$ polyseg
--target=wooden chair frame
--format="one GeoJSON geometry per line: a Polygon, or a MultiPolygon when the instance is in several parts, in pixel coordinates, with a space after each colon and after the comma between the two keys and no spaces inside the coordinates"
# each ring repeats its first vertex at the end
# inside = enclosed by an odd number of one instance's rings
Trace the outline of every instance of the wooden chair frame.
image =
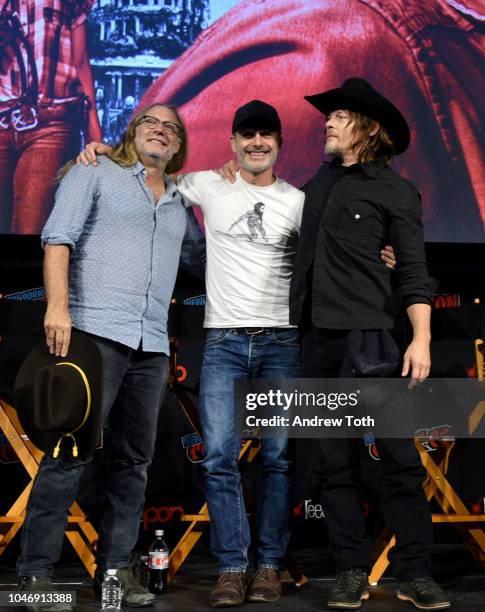
{"type": "MultiPolygon", "coordinates": [[[[16,411],[4,400],[0,398],[0,429],[4,434],[26,470],[31,479],[4,516],[0,516],[0,555],[3,553],[21,527],[25,518],[28,499],[43,453],[30,442],[24,432],[17,417],[16,411]]],[[[89,573],[93,578],[96,565],[94,553],[98,538],[98,534],[78,504],[74,502],[69,509],[68,524],[65,532],[66,536],[89,573]]]]}
{"type": "MultiPolygon", "coordinates": [[[[437,461],[428,453],[422,444],[422,440],[416,439],[416,446],[427,474],[424,486],[425,495],[428,501],[435,500],[444,512],[432,515],[432,523],[451,523],[456,527],[470,551],[483,568],[485,568],[485,533],[480,524],[485,523],[485,514],[472,514],[463,502],[447,479],[448,467],[451,453],[455,445],[454,440],[439,440],[442,454],[441,458],[437,461]]],[[[369,578],[369,584],[377,584],[389,565],[388,552],[396,543],[395,535],[391,539],[385,538],[387,540],[372,568],[369,578]]],[[[483,339],[476,339],[475,344],[475,354],[478,382],[484,382],[484,343],[483,339]]],[[[468,427],[470,435],[474,433],[485,413],[485,401],[481,401],[475,407],[469,418],[468,427]]]]}

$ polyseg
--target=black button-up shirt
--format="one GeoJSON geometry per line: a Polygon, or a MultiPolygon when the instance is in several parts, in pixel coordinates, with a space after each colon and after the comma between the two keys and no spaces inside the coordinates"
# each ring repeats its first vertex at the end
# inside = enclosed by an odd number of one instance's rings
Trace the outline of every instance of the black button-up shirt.
{"type": "Polygon", "coordinates": [[[396,270],[398,291],[404,308],[414,303],[431,303],[432,283],[427,273],[421,215],[421,201],[419,193],[411,183],[398,175],[381,160],[345,167],[335,160],[324,165],[304,188],[306,195],[298,248],[290,293],[290,322],[295,325],[302,322],[305,304],[311,304],[311,319],[317,327],[336,329],[391,329],[394,325],[394,316],[389,306],[394,286],[391,282],[392,271],[380,260],[380,249],[390,243],[394,248],[398,263],[396,270]]]}

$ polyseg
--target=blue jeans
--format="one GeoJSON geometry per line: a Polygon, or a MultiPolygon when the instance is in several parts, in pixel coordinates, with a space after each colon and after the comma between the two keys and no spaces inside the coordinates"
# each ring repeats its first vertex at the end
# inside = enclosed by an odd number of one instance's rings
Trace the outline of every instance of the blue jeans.
{"type": "MultiPolygon", "coordinates": [[[[106,507],[101,521],[97,551],[97,566],[102,569],[123,567],[130,564],[132,551],[137,541],[144,500],[148,469],[154,452],[159,411],[166,385],[169,358],[161,353],[150,353],[132,349],[109,340],[93,336],[103,356],[103,393],[102,416],[104,425],[109,422],[109,468],[106,480],[106,507]]],[[[30,495],[21,538],[21,553],[17,563],[18,576],[52,576],[55,564],[60,558],[67,519],[67,512],[76,497],[80,478],[84,468],[90,461],[63,461],[44,455],[30,495]]]]}
{"type": "MultiPolygon", "coordinates": [[[[300,376],[300,344],[297,330],[280,328],[261,335],[250,336],[232,329],[212,329],[208,331],[202,363],[199,410],[205,445],[205,458],[202,464],[205,471],[205,493],[211,520],[211,548],[218,561],[219,571],[241,572],[247,570],[250,533],[244,501],[240,475],[237,464],[241,443],[235,432],[234,381],[238,378],[287,378],[300,376]]],[[[277,569],[288,545],[293,463],[288,458],[288,440],[284,438],[267,438],[262,440],[260,477],[257,514],[258,536],[257,557],[259,567],[277,569]]]]}

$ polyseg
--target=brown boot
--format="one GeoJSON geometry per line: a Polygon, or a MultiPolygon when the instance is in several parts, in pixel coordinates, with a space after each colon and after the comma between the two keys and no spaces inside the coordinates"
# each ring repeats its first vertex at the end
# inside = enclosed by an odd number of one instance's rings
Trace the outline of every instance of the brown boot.
{"type": "Polygon", "coordinates": [[[282,589],[279,571],[267,568],[259,568],[256,572],[252,580],[248,595],[246,600],[253,602],[275,602],[280,598],[282,589]]]}
{"type": "Polygon", "coordinates": [[[217,608],[220,607],[229,607],[238,605],[244,602],[247,588],[247,581],[245,573],[237,572],[224,572],[219,575],[218,581],[211,594],[210,599],[211,607],[217,608]]]}

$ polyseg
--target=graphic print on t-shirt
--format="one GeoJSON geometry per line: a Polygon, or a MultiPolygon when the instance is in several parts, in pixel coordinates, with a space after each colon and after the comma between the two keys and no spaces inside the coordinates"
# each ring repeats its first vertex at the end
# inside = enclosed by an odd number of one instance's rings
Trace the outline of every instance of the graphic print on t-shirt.
{"type": "Polygon", "coordinates": [[[230,226],[226,235],[239,239],[248,239],[252,242],[263,239],[267,244],[268,240],[263,224],[263,216],[265,205],[263,202],[257,202],[254,207],[242,215],[235,221],[230,226]],[[243,227],[247,226],[248,232],[244,234],[231,234],[231,230],[237,226],[243,227]],[[258,233],[262,235],[260,239],[258,233]]]}

